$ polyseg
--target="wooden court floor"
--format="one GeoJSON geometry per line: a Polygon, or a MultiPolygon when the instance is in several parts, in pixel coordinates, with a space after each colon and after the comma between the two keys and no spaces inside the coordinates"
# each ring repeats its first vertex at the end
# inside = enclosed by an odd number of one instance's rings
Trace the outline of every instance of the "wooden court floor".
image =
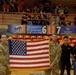
{"type": "MultiPolygon", "coordinates": [[[[11,75],[30,75],[35,74],[36,75],[40,74],[44,74],[44,71],[33,71],[35,70],[31,71],[27,70],[28,71],[22,70],[24,71],[20,70],[12,70],[11,73],[11,75]]],[[[72,69],[71,71],[71,75],[73,75],[74,71],[72,69]]],[[[66,73],[66,69],[65,71],[65,75],[68,75],[66,73]]]]}

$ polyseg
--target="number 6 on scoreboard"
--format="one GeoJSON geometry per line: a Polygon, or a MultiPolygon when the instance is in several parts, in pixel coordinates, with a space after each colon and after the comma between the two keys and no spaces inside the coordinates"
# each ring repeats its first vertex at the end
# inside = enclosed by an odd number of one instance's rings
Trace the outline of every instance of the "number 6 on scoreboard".
{"type": "Polygon", "coordinates": [[[46,34],[46,26],[43,26],[42,29],[42,33],[45,34],[46,34]]]}
{"type": "Polygon", "coordinates": [[[57,27],[57,34],[59,34],[60,33],[61,27],[57,27]]]}

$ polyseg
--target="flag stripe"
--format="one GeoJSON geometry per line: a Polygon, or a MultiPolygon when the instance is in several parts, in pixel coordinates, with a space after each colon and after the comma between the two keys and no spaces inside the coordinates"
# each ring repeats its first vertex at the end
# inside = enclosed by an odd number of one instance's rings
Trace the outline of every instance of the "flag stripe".
{"type": "Polygon", "coordinates": [[[28,45],[27,43],[27,47],[32,47],[33,45],[33,47],[37,46],[41,46],[49,44],[47,43],[42,43],[44,44],[40,44],[28,45]]]}
{"type": "Polygon", "coordinates": [[[27,52],[27,56],[29,54],[37,54],[41,53],[48,52],[48,50],[41,50],[39,51],[40,50],[36,51],[27,52]]]}
{"type": "Polygon", "coordinates": [[[12,58],[37,58],[49,56],[48,54],[43,54],[45,55],[38,55],[26,56],[22,56],[12,55],[14,56],[11,55],[8,57],[12,58]]]}
{"type": "Polygon", "coordinates": [[[50,52],[45,52],[41,53],[37,53],[33,54],[28,54],[28,56],[31,55],[39,55],[44,54],[48,54],[50,52]]]}
{"type": "Polygon", "coordinates": [[[32,62],[34,63],[30,62],[21,62],[23,63],[19,62],[10,62],[10,64],[37,64],[42,63],[40,64],[44,63],[48,63],[50,61],[46,61],[42,62],[43,61],[39,62],[32,62]]]}
{"type": "Polygon", "coordinates": [[[13,67],[11,66],[15,67],[13,66],[18,67],[18,66],[21,67],[33,67],[44,66],[49,65],[49,63],[43,63],[41,64],[27,64],[29,65],[25,64],[27,65],[23,64],[22,65],[20,64],[12,64],[9,66],[13,67]]]}
{"type": "Polygon", "coordinates": [[[49,65],[41,66],[40,66],[29,67],[28,65],[28,67],[22,66],[17,66],[19,65],[15,66],[17,65],[13,66],[15,65],[10,65],[11,68],[13,68],[17,69],[15,68],[20,69],[32,69],[36,70],[33,68],[38,68],[36,69],[40,68],[38,69],[42,68],[40,69],[47,67],[48,69],[49,65]]]}
{"type": "Polygon", "coordinates": [[[26,44],[31,46],[32,45],[36,45],[41,44],[48,43],[48,40],[44,40],[46,41],[41,41],[35,42],[31,41],[33,42],[29,42],[26,44]]]}
{"type": "Polygon", "coordinates": [[[36,60],[34,59],[38,60],[36,59],[42,59],[49,58],[49,56],[44,56],[46,57],[42,57],[38,58],[40,57],[32,58],[16,58],[10,57],[11,60],[36,60]]]}
{"type": "Polygon", "coordinates": [[[31,50],[35,49],[46,48],[49,46],[47,45],[43,45],[41,46],[37,46],[27,47],[27,50],[30,50],[33,49],[31,50]]]}
{"type": "Polygon", "coordinates": [[[48,47],[44,47],[46,48],[35,49],[31,49],[26,52],[33,52],[31,51],[35,52],[34,51],[46,50],[47,49],[48,51],[48,47]]]}
{"type": "Polygon", "coordinates": [[[49,59],[45,58],[46,59],[41,59],[33,60],[29,61],[31,60],[21,60],[23,61],[19,60],[14,60],[16,59],[12,60],[11,58],[10,62],[37,62],[41,61],[39,62],[44,61],[42,62],[47,61],[49,61],[49,59]]]}

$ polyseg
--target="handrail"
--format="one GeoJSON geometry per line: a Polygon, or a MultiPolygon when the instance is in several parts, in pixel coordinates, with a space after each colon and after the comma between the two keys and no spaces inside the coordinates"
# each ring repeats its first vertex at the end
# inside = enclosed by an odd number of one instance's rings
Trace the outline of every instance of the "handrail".
{"type": "MultiPolygon", "coordinates": [[[[35,19],[30,19],[31,20],[45,20],[50,22],[50,24],[54,21],[53,16],[60,16],[61,14],[57,14],[47,13],[36,13],[34,12],[35,13],[31,12],[33,13],[23,12],[0,12],[1,15],[2,13],[2,17],[0,17],[0,18],[2,21],[2,25],[3,25],[5,20],[21,20],[23,18],[19,17],[21,18],[11,17],[6,17],[5,14],[15,14],[20,15],[18,14],[24,15],[22,14],[33,15],[39,15],[40,16],[42,14],[43,16],[46,15],[46,16],[49,15],[49,19],[45,18],[41,19],[33,18],[35,19]]],[[[75,20],[73,19],[66,19],[62,21],[66,22],[66,21],[69,22],[73,22],[73,24],[75,20]]],[[[68,17],[69,16],[75,17],[76,15],[76,14],[68,14],[68,17]]],[[[63,14],[62,15],[66,16],[67,14],[63,14]]],[[[62,20],[55,20],[57,21],[61,21],[62,20]]],[[[28,19],[28,20],[29,20],[29,19],[28,19]]]]}

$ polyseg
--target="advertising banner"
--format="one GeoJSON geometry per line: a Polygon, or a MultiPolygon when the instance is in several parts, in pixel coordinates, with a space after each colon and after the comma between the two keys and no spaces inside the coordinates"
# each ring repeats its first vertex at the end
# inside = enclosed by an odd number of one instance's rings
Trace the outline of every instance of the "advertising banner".
{"type": "Polygon", "coordinates": [[[8,31],[8,25],[0,25],[0,33],[7,33],[8,31]]]}
{"type": "Polygon", "coordinates": [[[12,33],[25,33],[26,29],[27,28],[23,25],[8,25],[9,32],[12,33]]]}
{"type": "Polygon", "coordinates": [[[36,25],[27,25],[26,28],[26,33],[31,34],[46,34],[47,32],[47,27],[46,26],[36,25]]]}
{"type": "Polygon", "coordinates": [[[59,26],[61,27],[57,27],[57,34],[75,34],[76,32],[76,27],[74,26],[59,26]]]}

